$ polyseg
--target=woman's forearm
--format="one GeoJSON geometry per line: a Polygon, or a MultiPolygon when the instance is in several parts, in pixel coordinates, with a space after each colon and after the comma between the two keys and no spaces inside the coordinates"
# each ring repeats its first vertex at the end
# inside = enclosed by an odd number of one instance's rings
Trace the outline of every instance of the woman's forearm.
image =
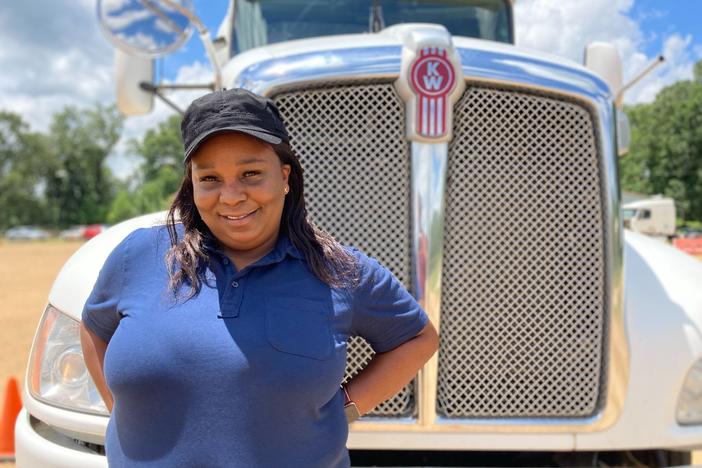
{"type": "Polygon", "coordinates": [[[419,334],[391,351],[375,355],[368,365],[347,384],[347,389],[350,397],[355,403],[361,415],[368,412],[403,388],[417,373],[424,364],[438,349],[439,337],[430,321],[419,334]]]}
{"type": "Polygon", "coordinates": [[[103,370],[104,358],[105,352],[108,344],[88,329],[81,323],[80,328],[80,335],[84,361],[89,372],[98,391],[102,397],[108,411],[112,412],[113,402],[113,398],[106,383],[103,370]]]}

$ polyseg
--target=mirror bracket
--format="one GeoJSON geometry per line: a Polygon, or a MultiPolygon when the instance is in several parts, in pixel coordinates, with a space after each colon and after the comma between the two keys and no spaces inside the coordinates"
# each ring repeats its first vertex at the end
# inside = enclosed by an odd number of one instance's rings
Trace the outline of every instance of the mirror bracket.
{"type": "Polygon", "coordinates": [[[215,83],[203,84],[165,84],[155,85],[151,83],[142,81],[139,84],[140,89],[152,93],[170,107],[181,115],[185,112],[176,104],[162,93],[163,90],[190,90],[201,89],[211,91],[215,89],[215,83]]]}
{"type": "Polygon", "coordinates": [[[221,69],[213,42],[208,29],[202,22],[199,17],[187,8],[172,0],[161,0],[188,18],[197,29],[201,40],[205,49],[214,72],[214,89],[217,90],[222,89],[222,82],[221,69]]]}

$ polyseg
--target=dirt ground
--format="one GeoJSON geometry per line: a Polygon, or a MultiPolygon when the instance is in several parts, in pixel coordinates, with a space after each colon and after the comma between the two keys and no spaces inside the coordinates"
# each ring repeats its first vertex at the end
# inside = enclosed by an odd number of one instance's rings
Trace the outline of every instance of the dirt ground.
{"type": "MultiPolygon", "coordinates": [[[[51,285],[62,265],[83,243],[75,241],[20,242],[8,242],[0,239],[0,381],[2,386],[0,397],[4,399],[6,382],[10,376],[15,376],[22,386],[29,352],[35,331],[44,308],[51,285]]],[[[14,468],[14,463],[0,463],[1,468],[14,468]]]]}
{"type": "MultiPolygon", "coordinates": [[[[18,242],[7,242],[0,239],[0,377],[2,385],[0,392],[0,398],[4,398],[6,380],[10,376],[15,376],[22,386],[29,352],[35,330],[44,308],[51,285],[62,265],[83,243],[75,241],[18,242]]],[[[702,451],[695,453],[694,464],[702,464],[702,451]]],[[[14,468],[14,463],[0,463],[0,468],[14,468]]]]}
{"type": "Polygon", "coordinates": [[[0,240],[0,316],[2,325],[0,329],[0,377],[4,389],[6,379],[13,375],[23,382],[28,355],[33,336],[46,303],[50,287],[60,268],[70,256],[81,246],[82,242],[51,241],[47,242],[8,242],[0,240]]]}

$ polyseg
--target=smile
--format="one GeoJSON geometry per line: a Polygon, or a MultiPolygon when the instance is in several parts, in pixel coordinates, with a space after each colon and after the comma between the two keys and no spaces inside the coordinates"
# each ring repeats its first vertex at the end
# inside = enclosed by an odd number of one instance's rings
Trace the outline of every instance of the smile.
{"type": "Polygon", "coordinates": [[[230,221],[237,221],[246,220],[254,215],[258,210],[258,209],[246,214],[237,216],[235,215],[220,215],[224,218],[230,221]]]}
{"type": "Polygon", "coordinates": [[[242,219],[252,214],[254,212],[252,212],[245,215],[237,216],[224,216],[227,218],[233,220],[237,220],[242,219]]]}

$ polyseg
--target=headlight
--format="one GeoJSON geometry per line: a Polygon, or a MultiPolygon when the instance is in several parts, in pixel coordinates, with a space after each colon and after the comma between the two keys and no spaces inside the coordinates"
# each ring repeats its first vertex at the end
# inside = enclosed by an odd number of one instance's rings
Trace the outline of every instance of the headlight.
{"type": "Polygon", "coordinates": [[[689,370],[680,394],[677,407],[677,419],[680,424],[698,424],[702,423],[702,360],[698,360],[689,370]]]}
{"type": "Polygon", "coordinates": [[[49,304],[44,312],[31,352],[28,376],[30,393],[37,399],[53,405],[76,411],[105,415],[109,414],[104,403],[85,366],[80,343],[79,322],[62,313],[49,304]]]}

